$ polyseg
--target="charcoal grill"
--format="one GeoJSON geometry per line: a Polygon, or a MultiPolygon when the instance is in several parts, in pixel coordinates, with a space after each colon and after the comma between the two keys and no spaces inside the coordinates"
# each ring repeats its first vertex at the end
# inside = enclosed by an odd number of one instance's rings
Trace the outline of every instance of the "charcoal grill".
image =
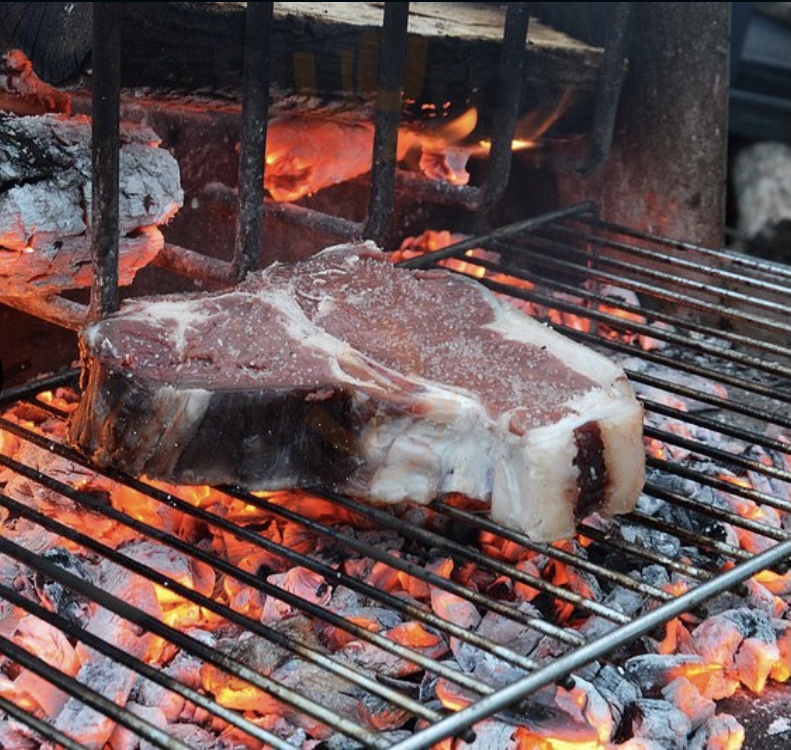
{"type": "MultiPolygon", "coordinates": [[[[791,350],[771,340],[771,334],[788,334],[781,301],[791,286],[791,272],[777,266],[649,236],[599,222],[590,206],[584,205],[499,230],[408,262],[428,267],[450,258],[464,259],[468,269],[498,293],[572,315],[573,324],[555,323],[561,332],[614,355],[629,355],[627,371],[635,383],[653,389],[643,400],[647,413],[665,417],[661,426],[646,426],[646,436],[689,452],[705,463],[649,455],[645,496],[680,512],[655,516],[641,508],[612,526],[588,518],[577,529],[596,553],[536,543],[455,504],[438,499],[432,506],[448,533],[425,529],[390,513],[317,488],[313,491],[341,510],[352,511],[379,529],[394,529],[409,543],[410,556],[399,557],[344,529],[232,487],[221,492],[305,528],[352,557],[363,556],[523,624],[556,641],[563,655],[543,662],[509,650],[331,566],[324,553],[299,553],[137,478],[109,471],[104,474],[156,501],[322,576],[329,587],[342,585],[438,633],[465,641],[525,671],[524,679],[499,690],[473,679],[458,667],[397,644],[321,606],[279,589],[256,575],[136,519],[30,465],[2,456],[0,464],[100,515],[215,568],[216,572],[285,602],[319,622],[332,625],[369,644],[417,664],[420,671],[451,681],[477,698],[456,714],[420,701],[385,676],[377,680],[200,594],[3,493],[0,503],[7,512],[41,526],[290,651],[412,718],[413,737],[389,739],[262,675],[91,584],[8,538],[0,540],[0,551],[38,575],[50,578],[196,656],[254,685],[366,747],[424,748],[501,712],[550,683],[573,684],[574,674],[593,661],[618,660],[625,646],[764,570],[785,571],[791,552],[790,530],[704,502],[702,488],[718,489],[766,508],[791,511],[791,445],[778,435],[791,426],[788,414],[791,350]],[[509,602],[430,572],[426,564],[440,554],[529,586],[611,624],[609,632],[591,641],[548,616],[528,617],[509,602]],[[537,578],[483,551],[478,541],[482,532],[505,539],[594,576],[605,593],[617,585],[638,592],[656,605],[649,613],[633,618],[602,601],[537,578]],[[661,566],[690,584],[681,596],[630,576],[604,553],[613,551],[613,560],[639,560],[661,566]],[[724,540],[716,531],[724,522],[759,536],[762,551],[754,554],[724,540]],[[680,539],[684,554],[675,559],[651,545],[659,532],[680,539]],[[611,297],[615,282],[620,289],[639,291],[643,306],[639,309],[611,297]],[[764,488],[727,483],[720,475],[747,475],[766,478],[764,488]],[[698,405],[691,411],[661,402],[661,392],[698,405]],[[696,427],[728,438],[721,446],[695,434],[696,427]],[[500,261],[469,256],[472,247],[495,251],[500,261]],[[664,348],[644,350],[639,334],[664,342],[664,348]],[[743,284],[741,292],[727,290],[735,268],[743,284]],[[758,445],[772,461],[758,461],[747,449],[758,445]],[[694,265],[696,279],[677,273],[686,263],[694,265]],[[701,323],[701,311],[716,318],[716,325],[701,323]],[[645,323],[629,321],[627,313],[643,315],[645,323]],[[618,248],[617,257],[601,252],[604,247],[618,248]],[[674,478],[692,483],[681,492],[674,478]],[[711,385],[726,386],[727,398],[711,385]]],[[[149,666],[3,585],[3,598],[222,718],[264,743],[285,748],[288,743],[149,666]]],[[[174,739],[4,639],[0,646],[8,656],[161,747],[180,747],[174,739]]],[[[40,391],[74,381],[73,372],[5,393],[3,407],[25,402],[65,420],[68,415],[38,398],[40,391]]],[[[3,418],[0,428],[65,459],[87,465],[71,448],[3,418]]],[[[53,741],[79,748],[16,707],[13,714],[53,741]]]]}
{"type": "MultiPolygon", "coordinates": [[[[414,665],[423,685],[441,679],[461,690],[470,704],[453,711],[423,700],[419,683],[361,672],[330,654],[213,599],[1,491],[0,504],[10,519],[21,519],[63,537],[95,558],[112,562],[334,677],[361,701],[385,711],[404,711],[406,732],[376,731],[360,719],[342,715],[304,686],[284,685],[69,571],[56,557],[38,554],[8,537],[0,538],[0,551],[32,576],[53,581],[239,681],[246,682],[346,741],[344,746],[426,748],[452,735],[471,739],[473,725],[495,716],[518,722],[519,704],[553,683],[568,688],[593,662],[620,664],[629,646],[677,617],[701,615],[701,607],[763,571],[785,574],[791,554],[790,528],[705,501],[715,490],[782,513],[791,511],[791,448],[783,436],[790,428],[791,355],[787,306],[791,272],[786,268],[601,221],[594,205],[584,203],[513,224],[404,263],[425,268],[456,260],[491,290],[530,307],[563,333],[623,360],[650,417],[645,436],[679,452],[648,456],[649,476],[640,508],[614,524],[587,518],[577,528],[586,545],[540,545],[444,497],[431,505],[432,523],[423,527],[404,517],[314,487],[311,491],[342,514],[351,512],[373,530],[395,530],[410,554],[397,555],[350,529],[293,509],[276,497],[261,497],[234,487],[216,488],[218,495],[243,502],[268,518],[291,522],[322,540],[321,550],[298,551],[188,500],[184,492],[166,490],[139,478],[94,468],[69,447],[25,425],[0,417],[0,430],[141,494],[152,502],[320,576],[329,587],[344,586],[403,619],[414,620],[444,639],[455,638],[523,671],[523,678],[499,689],[473,677],[456,664],[397,643],[324,606],[273,585],[262,577],[116,508],[105,499],[31,463],[0,455],[6,477],[22,477],[92,513],[207,566],[244,589],[271,597],[373,649],[414,665]],[[552,642],[557,656],[537,658],[510,650],[340,568],[337,560],[364,558],[520,624],[552,642]],[[607,624],[606,634],[588,639],[556,617],[551,606],[529,616],[495,591],[479,591],[429,570],[438,556],[473,565],[506,582],[535,588],[544,601],[564,603],[581,617],[595,616],[607,624]],[[593,578],[605,595],[617,586],[640,595],[651,605],[647,613],[632,617],[606,601],[536,577],[487,552],[482,540],[505,540],[593,578]],[[624,572],[650,563],[687,582],[681,595],[624,572]],[[721,533],[725,524],[754,535],[757,551],[746,550],[721,533]],[[657,537],[676,539],[684,555],[671,555],[653,542],[657,537]],[[759,477],[759,486],[729,482],[721,477],[759,477]],[[638,298],[613,296],[613,288],[635,293],[638,298]],[[476,256],[478,247],[496,255],[476,256]]],[[[115,11],[105,3],[96,3],[96,96],[109,106],[96,108],[96,276],[90,310],[65,298],[15,304],[72,329],[117,307],[114,208],[118,74],[115,11]]],[[[179,247],[166,248],[164,264],[194,278],[230,281],[254,267],[260,251],[261,180],[266,73],[247,79],[236,256],[226,265],[179,247]]],[[[287,740],[182,681],[156,669],[3,582],[0,598],[55,626],[59,630],[268,747],[293,747],[287,740]]],[[[9,662],[25,668],[158,747],[187,747],[171,729],[160,728],[2,636],[0,650],[9,662]]],[[[377,234],[393,198],[394,162],[380,151],[367,224],[362,227],[294,207],[269,207],[294,219],[332,228],[338,235],[377,234]]],[[[40,394],[65,386],[76,387],[77,373],[67,372],[5,391],[0,399],[4,411],[25,405],[64,422],[69,415],[40,394]]],[[[84,744],[2,696],[0,709],[47,740],[72,749],[84,744]]],[[[612,78],[602,88],[601,128],[592,137],[595,154],[605,150],[617,97],[612,78]]],[[[271,3],[250,3],[249,39],[264,37],[271,22],[271,3]]],[[[391,9],[386,22],[396,42],[403,33],[404,16],[391,9]]],[[[499,186],[474,193],[462,191],[461,204],[489,201],[499,186]]],[[[392,120],[383,114],[377,144],[384,150],[392,120]]],[[[250,64],[265,72],[257,45],[247,42],[250,64]]],[[[508,169],[494,164],[492,178],[501,183],[508,169]]],[[[617,71],[618,44],[609,64],[617,71]]],[[[507,122],[500,141],[511,141],[507,122]]],[[[399,89],[398,75],[385,88],[399,89]]]]}

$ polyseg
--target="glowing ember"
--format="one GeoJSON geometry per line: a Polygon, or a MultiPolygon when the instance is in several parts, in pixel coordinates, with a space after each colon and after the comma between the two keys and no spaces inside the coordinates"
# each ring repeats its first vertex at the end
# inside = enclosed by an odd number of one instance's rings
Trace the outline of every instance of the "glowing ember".
{"type": "MultiPolygon", "coordinates": [[[[268,123],[266,162],[264,186],[275,201],[294,201],[328,187],[349,181],[367,173],[370,169],[373,149],[374,123],[357,112],[326,109],[307,113],[285,113],[274,118],[268,123]]],[[[477,110],[470,109],[459,117],[438,125],[434,123],[421,126],[402,125],[399,131],[396,159],[401,163],[417,153],[421,171],[432,179],[444,180],[457,185],[466,184],[469,178],[465,166],[472,153],[467,149],[457,148],[477,125],[477,110]]]]}

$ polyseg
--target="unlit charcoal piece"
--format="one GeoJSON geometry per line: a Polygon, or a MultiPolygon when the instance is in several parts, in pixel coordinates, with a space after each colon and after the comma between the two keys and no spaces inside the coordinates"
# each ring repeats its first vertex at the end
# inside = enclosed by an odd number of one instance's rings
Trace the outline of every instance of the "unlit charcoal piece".
{"type": "Polygon", "coordinates": [[[606,697],[614,715],[620,717],[626,705],[637,700],[641,695],[636,685],[623,674],[622,670],[606,663],[592,678],[592,682],[600,694],[606,697]]]}
{"type": "Polygon", "coordinates": [[[84,395],[71,424],[71,439],[100,465],[187,484],[235,483],[257,490],[321,484],[374,503],[428,502],[448,492],[490,502],[493,519],[545,542],[572,535],[577,521],[595,511],[608,515],[632,511],[643,483],[642,408],[622,370],[601,355],[567,339],[501,301],[476,282],[444,270],[416,271],[393,267],[383,253],[368,243],[330,248],[304,262],[273,265],[230,291],[127,301],[120,312],[86,329],[81,336],[84,395]]]}

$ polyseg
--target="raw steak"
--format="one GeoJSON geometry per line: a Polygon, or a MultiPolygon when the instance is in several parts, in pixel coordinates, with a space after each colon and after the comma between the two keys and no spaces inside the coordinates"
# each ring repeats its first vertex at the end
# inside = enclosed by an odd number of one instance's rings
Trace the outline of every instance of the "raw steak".
{"type": "Polygon", "coordinates": [[[428,502],[441,494],[456,492],[491,503],[492,518],[544,542],[573,534],[576,521],[592,512],[621,513],[632,510],[644,481],[642,410],[624,373],[606,358],[563,337],[494,296],[477,282],[445,270],[417,271],[396,268],[371,244],[330,248],[304,262],[272,265],[229,292],[127,301],[120,312],[84,330],[82,337],[84,395],[72,425],[72,440],[101,465],[114,465],[131,473],[186,483],[236,483],[258,490],[321,484],[375,503],[428,502]]]}

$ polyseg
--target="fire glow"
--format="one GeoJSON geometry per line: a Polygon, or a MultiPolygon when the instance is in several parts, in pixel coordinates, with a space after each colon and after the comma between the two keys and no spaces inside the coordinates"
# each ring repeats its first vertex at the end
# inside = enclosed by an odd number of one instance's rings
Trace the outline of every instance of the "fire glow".
{"type": "MultiPolygon", "coordinates": [[[[310,690],[316,671],[288,650],[249,636],[241,639],[222,613],[224,607],[280,635],[358,669],[375,668],[395,681],[415,681],[423,669],[408,658],[382,652],[360,637],[360,630],[430,659],[471,666],[473,678],[496,688],[524,674],[523,670],[431,626],[431,618],[524,653],[558,653],[559,644],[491,610],[486,613],[452,587],[461,585],[533,618],[543,617],[570,631],[593,636],[605,622],[584,604],[604,600],[600,585],[583,569],[488,532],[481,532],[479,544],[488,556],[513,570],[511,576],[442,554],[425,562],[423,572],[411,571],[406,550],[393,548],[391,558],[373,559],[361,554],[339,555],[321,529],[343,526],[359,541],[390,538],[365,516],[305,492],[262,492],[236,498],[216,488],[151,485],[195,509],[193,516],[39,448],[7,430],[0,430],[0,448],[5,456],[42,469],[106,503],[123,516],[112,517],[90,511],[5,469],[0,477],[5,495],[51,516],[167,578],[155,584],[117,567],[117,590],[160,621],[188,635],[199,633],[221,652],[272,679],[310,690]],[[327,569],[363,582],[427,614],[427,622],[367,604],[325,572],[290,561],[280,551],[332,561],[327,569]],[[124,516],[201,548],[231,567],[226,572],[169,546],[147,541],[121,520],[124,516]],[[343,618],[348,626],[318,622],[301,612],[303,606],[323,608],[343,618]],[[205,521],[213,516],[256,535],[264,545],[205,521]],[[259,577],[264,588],[248,585],[242,573],[259,577]],[[307,523],[288,521],[289,513],[300,513],[307,523]]],[[[715,709],[716,702],[742,688],[760,693],[769,681],[786,682],[791,678],[791,626],[788,619],[791,574],[765,571],[748,582],[748,601],[771,601],[772,620],[757,618],[750,609],[726,610],[703,622],[691,614],[670,621],[654,645],[656,656],[630,658],[625,665],[641,713],[659,696],[692,727],[706,728],[712,746],[740,748],[743,731],[715,709]]],[[[638,747],[642,730],[652,722],[612,711],[596,685],[577,677],[573,689],[557,687],[540,691],[537,705],[550,712],[542,720],[489,719],[475,727],[481,742],[550,750],[638,747]],[[633,736],[615,743],[616,732],[633,736]]],[[[183,653],[166,639],[142,632],[131,641],[134,654],[160,669],[170,670],[223,706],[287,737],[304,736],[306,745],[332,736],[322,723],[291,708],[255,685],[183,653]]],[[[19,645],[75,679],[90,673],[95,654],[18,607],[8,607],[1,630],[19,645]]],[[[249,749],[262,746],[236,727],[202,713],[177,696],[155,705],[131,685],[115,699],[170,727],[188,724],[208,742],[232,740],[249,749]]],[[[6,670],[0,684],[0,695],[59,727],[74,710],[73,700],[27,670],[6,670]]],[[[4,413],[8,423],[61,442],[64,438],[65,416],[75,408],[78,396],[68,389],[38,394],[40,405],[22,404],[4,413]]],[[[430,698],[447,711],[458,711],[478,698],[475,693],[442,676],[431,687],[430,698]]],[[[337,713],[360,720],[359,701],[337,677],[322,676],[324,699],[337,713]]],[[[409,720],[408,712],[368,704],[361,720],[373,731],[396,731],[409,720]]],[[[123,746],[126,730],[105,720],[86,723],[80,739],[114,748],[123,746]]],[[[90,566],[91,556],[76,542],[44,532],[35,548],[61,551],[90,566]]],[[[596,546],[594,534],[553,544],[559,554],[582,558],[596,546]]],[[[3,537],[30,540],[32,524],[4,511],[3,537]]],[[[690,588],[690,581],[680,577],[660,585],[668,595],[678,596],[690,588]]],[[[433,510],[414,509],[427,529],[436,521],[433,510]]],[[[112,643],[126,642],[123,628],[101,632],[112,643]]],[[[462,496],[445,500],[461,510],[477,508],[462,496]]],[[[5,721],[3,740],[19,737],[20,728],[5,721]]],[[[51,596],[39,581],[35,589],[46,604],[51,596]]],[[[441,747],[465,747],[460,741],[445,741],[441,747]]],[[[84,605],[97,617],[96,605],[84,605]]]]}
{"type": "MultiPolygon", "coordinates": [[[[370,170],[374,138],[374,121],[355,108],[330,107],[308,111],[282,112],[269,121],[267,131],[264,185],[273,201],[293,202],[329,187],[359,178],[370,170]]],[[[454,118],[447,115],[451,105],[448,101],[442,108],[441,117],[432,106],[425,121],[402,123],[398,131],[395,160],[403,167],[431,179],[459,186],[467,185],[471,178],[467,166],[470,159],[486,159],[491,151],[491,140],[473,137],[478,123],[478,110],[473,106],[454,118]]],[[[550,129],[568,108],[571,95],[567,93],[549,113],[539,110],[527,113],[518,121],[511,151],[518,152],[536,148],[550,129]]]]}

